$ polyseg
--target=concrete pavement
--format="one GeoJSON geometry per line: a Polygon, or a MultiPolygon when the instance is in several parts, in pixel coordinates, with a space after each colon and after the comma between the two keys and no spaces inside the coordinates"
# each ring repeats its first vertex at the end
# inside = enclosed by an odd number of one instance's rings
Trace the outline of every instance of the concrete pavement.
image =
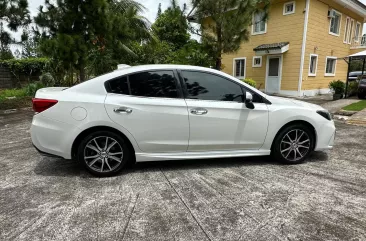
{"type": "Polygon", "coordinates": [[[140,163],[115,177],[107,178],[95,178],[83,170],[76,162],[59,159],[41,157],[31,145],[29,130],[32,112],[22,112],[0,116],[0,240],[263,240],[366,240],[366,172],[364,143],[366,139],[366,128],[337,123],[338,132],[334,151],[314,153],[308,162],[301,165],[280,165],[268,157],[140,163]]]}

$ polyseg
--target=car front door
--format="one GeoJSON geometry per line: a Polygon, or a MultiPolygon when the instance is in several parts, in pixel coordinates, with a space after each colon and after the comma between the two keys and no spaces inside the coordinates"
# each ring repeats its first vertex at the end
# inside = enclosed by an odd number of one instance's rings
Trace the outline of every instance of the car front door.
{"type": "MultiPolygon", "coordinates": [[[[190,130],[190,134],[188,151],[215,151],[232,150],[259,149],[264,142],[267,131],[268,123],[268,109],[265,103],[254,103],[255,109],[248,109],[243,101],[244,98],[245,88],[234,81],[213,73],[187,70],[182,70],[180,73],[182,78],[189,114],[190,130]]],[[[261,98],[257,95],[255,99],[261,98]]]]}
{"type": "Polygon", "coordinates": [[[157,70],[155,71],[146,71],[132,74],[114,79],[106,83],[106,87],[108,92],[105,102],[105,107],[111,120],[125,128],[132,134],[141,150],[147,153],[176,152],[187,152],[189,135],[189,126],[187,106],[179,91],[175,70],[157,70]]]}

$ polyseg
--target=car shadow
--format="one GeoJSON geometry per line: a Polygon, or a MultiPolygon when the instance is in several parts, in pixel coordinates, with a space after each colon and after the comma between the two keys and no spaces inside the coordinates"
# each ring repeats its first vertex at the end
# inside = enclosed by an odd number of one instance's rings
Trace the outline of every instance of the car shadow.
{"type": "MultiPolygon", "coordinates": [[[[197,169],[237,167],[263,165],[283,165],[269,156],[259,156],[257,157],[247,157],[227,158],[205,159],[183,160],[144,162],[136,163],[126,168],[120,173],[117,175],[122,175],[134,172],[144,172],[149,171],[154,172],[158,170],[164,170],[168,171],[173,170],[192,170],[197,169]]],[[[94,176],[88,173],[78,161],[72,160],[66,160],[61,158],[43,157],[37,164],[34,170],[35,174],[43,176],[78,176],[81,178],[93,178],[94,176]]],[[[313,152],[304,164],[308,163],[324,161],[328,161],[328,154],[325,152],[313,152]]]]}

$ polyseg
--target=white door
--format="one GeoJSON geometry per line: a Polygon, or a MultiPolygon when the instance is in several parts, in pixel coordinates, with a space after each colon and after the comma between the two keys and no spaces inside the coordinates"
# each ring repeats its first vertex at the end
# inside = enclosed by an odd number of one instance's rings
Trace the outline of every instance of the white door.
{"type": "Polygon", "coordinates": [[[267,59],[266,81],[266,92],[269,93],[279,93],[280,89],[281,75],[281,66],[282,62],[281,60],[281,56],[268,56],[267,59]]]}
{"type": "Polygon", "coordinates": [[[105,106],[108,114],[111,120],[125,128],[132,134],[141,150],[148,153],[173,152],[187,152],[189,135],[189,126],[187,106],[184,99],[179,97],[179,92],[177,88],[175,75],[172,70],[160,70],[158,71],[149,71],[133,74],[109,81],[108,92],[105,102],[105,106]]]}
{"type": "Polygon", "coordinates": [[[255,109],[248,109],[243,102],[243,98],[244,94],[242,86],[229,79],[210,73],[194,71],[187,71],[183,70],[181,73],[185,82],[187,99],[186,100],[189,112],[190,130],[190,134],[188,151],[210,151],[254,149],[259,149],[262,145],[266,135],[268,123],[268,110],[266,104],[262,103],[255,103],[255,109]]]}

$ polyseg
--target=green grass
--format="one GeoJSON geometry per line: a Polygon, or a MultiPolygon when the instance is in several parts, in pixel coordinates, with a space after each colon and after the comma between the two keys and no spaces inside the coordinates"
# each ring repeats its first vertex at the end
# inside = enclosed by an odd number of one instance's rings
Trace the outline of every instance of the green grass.
{"type": "Polygon", "coordinates": [[[0,101],[2,101],[6,99],[6,97],[23,97],[27,95],[26,91],[23,87],[23,89],[8,89],[0,90],[0,101]]]}
{"type": "Polygon", "coordinates": [[[354,103],[351,104],[347,106],[343,107],[343,110],[352,111],[359,111],[364,109],[365,107],[366,109],[366,100],[364,100],[354,103]]]}

